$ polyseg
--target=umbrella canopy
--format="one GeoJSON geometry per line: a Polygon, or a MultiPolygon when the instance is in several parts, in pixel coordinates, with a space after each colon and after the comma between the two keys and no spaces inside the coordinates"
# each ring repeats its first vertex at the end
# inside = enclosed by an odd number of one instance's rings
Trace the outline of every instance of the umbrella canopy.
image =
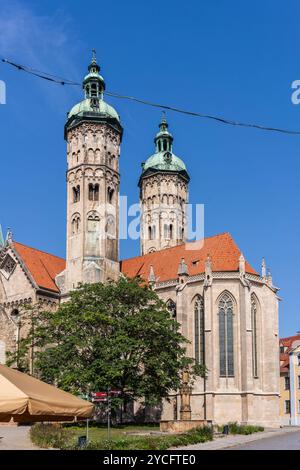
{"type": "Polygon", "coordinates": [[[73,395],[16,370],[15,370],[0,364],[0,421],[10,421],[11,418],[18,422],[31,421],[71,421],[76,417],[80,419],[88,418],[92,415],[94,406],[90,402],[80,399],[73,395]]]}

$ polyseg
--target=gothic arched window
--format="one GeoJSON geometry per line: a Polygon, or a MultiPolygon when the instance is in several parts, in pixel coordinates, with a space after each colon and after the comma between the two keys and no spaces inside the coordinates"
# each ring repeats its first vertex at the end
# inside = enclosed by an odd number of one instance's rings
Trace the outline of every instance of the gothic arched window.
{"type": "Polygon", "coordinates": [[[251,298],[251,317],[252,339],[252,363],[253,377],[258,377],[258,359],[257,340],[257,312],[258,308],[257,307],[257,303],[256,299],[254,295],[252,295],[251,298]]]}
{"type": "Polygon", "coordinates": [[[234,360],[233,337],[233,302],[231,296],[225,292],[222,296],[219,301],[219,343],[220,365],[220,376],[227,377],[234,376],[234,360]]]}
{"type": "Polygon", "coordinates": [[[197,296],[194,306],[194,325],[195,329],[194,333],[195,349],[195,359],[198,364],[204,364],[205,356],[205,333],[204,326],[205,328],[204,321],[204,304],[202,296],[197,296]]]}
{"type": "Polygon", "coordinates": [[[176,306],[175,302],[171,299],[169,299],[166,303],[168,311],[169,311],[173,319],[176,320],[176,316],[177,314],[176,310],[176,306]]]}

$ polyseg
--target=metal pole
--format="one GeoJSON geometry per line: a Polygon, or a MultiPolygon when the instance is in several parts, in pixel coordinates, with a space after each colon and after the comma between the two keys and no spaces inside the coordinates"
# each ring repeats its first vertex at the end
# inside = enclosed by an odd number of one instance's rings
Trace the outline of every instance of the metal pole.
{"type": "Polygon", "coordinates": [[[110,392],[110,388],[108,388],[107,391],[107,437],[109,441],[111,438],[111,421],[110,423],[111,417],[111,409],[110,392]]]}
{"type": "Polygon", "coordinates": [[[88,445],[89,435],[89,419],[87,419],[86,426],[86,442],[88,445]]]}

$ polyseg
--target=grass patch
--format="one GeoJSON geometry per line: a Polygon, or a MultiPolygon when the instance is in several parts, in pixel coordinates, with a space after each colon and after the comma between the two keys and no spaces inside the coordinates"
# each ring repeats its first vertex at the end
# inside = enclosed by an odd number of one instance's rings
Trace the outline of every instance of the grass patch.
{"type": "MultiPolygon", "coordinates": [[[[113,427],[110,440],[107,439],[106,429],[101,426],[92,426],[89,431],[89,445],[84,449],[93,450],[165,450],[171,447],[183,446],[208,441],[213,439],[213,433],[212,429],[208,427],[202,428],[196,428],[182,434],[158,435],[148,435],[142,436],[124,434],[127,432],[157,431],[159,426],[123,426],[113,427]]],[[[77,445],[78,437],[85,434],[84,427],[78,426],[68,426],[64,427],[50,424],[40,424],[32,426],[30,434],[32,441],[37,445],[41,447],[53,447],[63,449],[77,449],[77,445]]]]}

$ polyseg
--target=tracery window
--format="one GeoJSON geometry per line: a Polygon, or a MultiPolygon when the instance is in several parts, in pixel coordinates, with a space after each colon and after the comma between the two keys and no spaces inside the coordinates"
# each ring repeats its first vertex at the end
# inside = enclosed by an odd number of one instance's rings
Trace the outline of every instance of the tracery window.
{"type": "Polygon", "coordinates": [[[234,376],[234,359],[233,336],[233,303],[232,299],[228,293],[224,293],[219,301],[219,343],[220,365],[220,376],[225,377],[230,377],[234,376]]]}
{"type": "Polygon", "coordinates": [[[205,356],[205,331],[204,326],[205,328],[204,319],[204,304],[202,296],[197,296],[195,301],[194,308],[194,327],[195,355],[195,359],[198,364],[204,364],[205,356]]]}
{"type": "Polygon", "coordinates": [[[4,257],[4,258],[1,264],[1,270],[5,272],[6,274],[10,275],[14,271],[16,264],[16,263],[12,257],[8,254],[4,257]]]}

